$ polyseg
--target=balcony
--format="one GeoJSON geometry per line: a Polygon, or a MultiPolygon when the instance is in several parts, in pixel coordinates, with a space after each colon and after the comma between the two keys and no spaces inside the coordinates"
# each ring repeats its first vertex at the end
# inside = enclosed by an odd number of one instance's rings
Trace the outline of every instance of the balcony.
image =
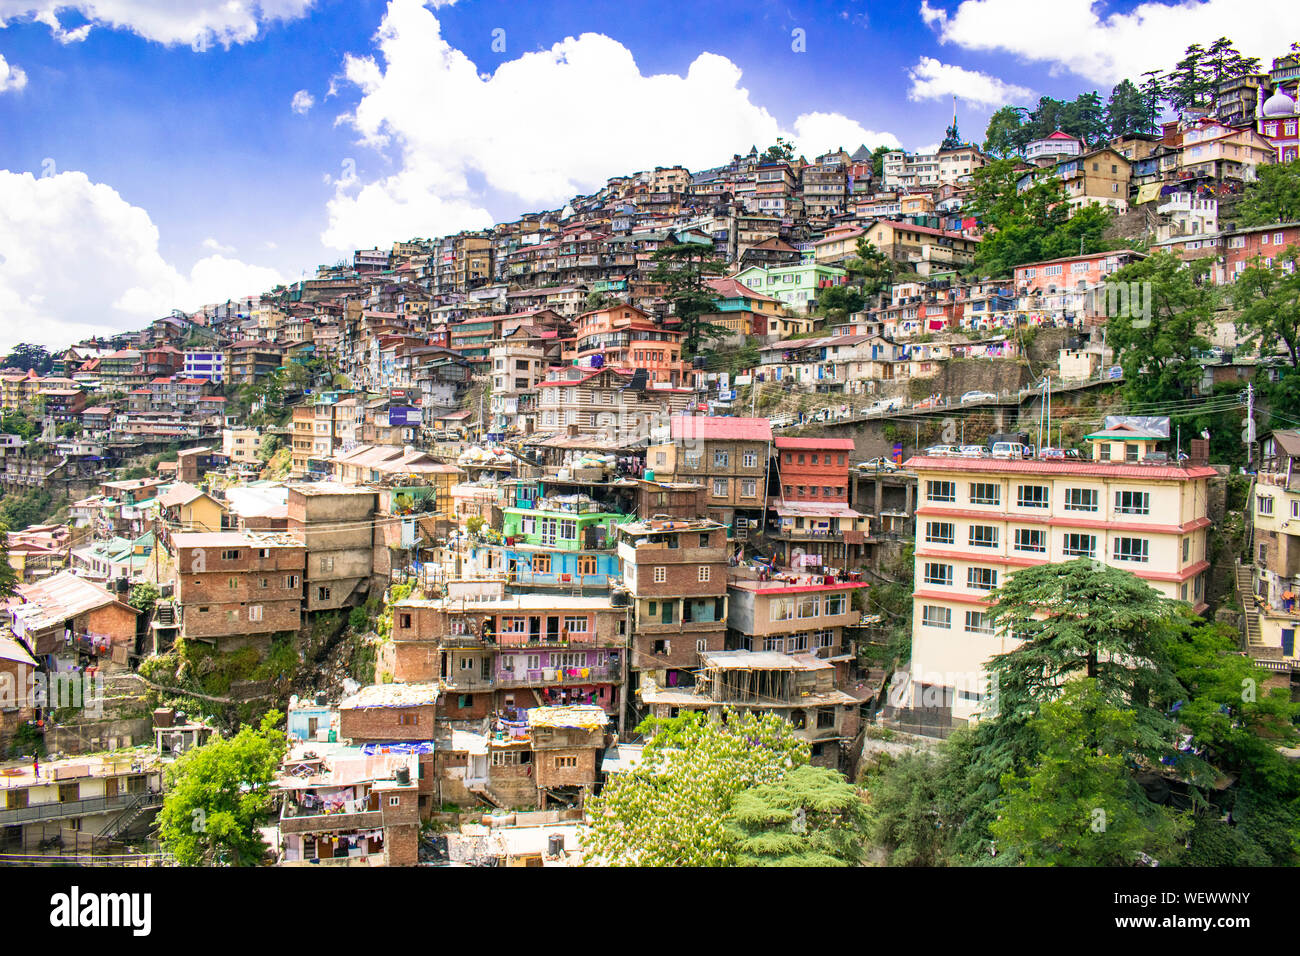
{"type": "Polygon", "coordinates": [[[367,810],[358,812],[310,813],[293,812],[302,810],[286,802],[285,811],[280,820],[280,829],[282,834],[324,831],[338,832],[352,830],[366,830],[383,828],[383,814],[381,810],[367,810]]]}
{"type": "Polygon", "coordinates": [[[529,669],[521,672],[498,670],[495,685],[499,688],[516,688],[546,685],[581,685],[614,681],[620,677],[616,669],[608,665],[597,667],[575,668],[545,668],[529,669]],[[587,676],[570,676],[566,671],[586,671],[587,676]]]}
{"type": "MultiPolygon", "coordinates": [[[[122,810],[141,797],[142,793],[125,793],[110,797],[99,797],[32,805],[27,807],[0,811],[0,825],[6,826],[45,821],[73,818],[122,810]]],[[[143,804],[146,808],[161,806],[162,793],[148,794],[143,804]]]]}

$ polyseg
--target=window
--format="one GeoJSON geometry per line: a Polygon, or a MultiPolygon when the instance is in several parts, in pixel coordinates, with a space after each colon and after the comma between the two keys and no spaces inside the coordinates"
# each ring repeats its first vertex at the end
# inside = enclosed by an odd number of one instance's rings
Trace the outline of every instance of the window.
{"type": "Polygon", "coordinates": [[[969,588],[983,590],[994,590],[997,586],[997,571],[994,569],[978,567],[969,567],[967,584],[969,588]]]}
{"type": "Polygon", "coordinates": [[[589,620],[587,616],[564,616],[564,628],[571,634],[585,634],[588,632],[589,620]]]}
{"type": "Polygon", "coordinates": [[[970,499],[972,504],[991,505],[1000,505],[1000,486],[995,483],[970,483],[970,499]]]}
{"type": "Polygon", "coordinates": [[[1075,533],[1068,533],[1064,535],[1063,553],[1068,556],[1079,556],[1091,558],[1095,557],[1096,545],[1096,539],[1094,535],[1075,533]]]}
{"type": "Polygon", "coordinates": [[[976,547],[996,548],[998,544],[998,530],[996,526],[990,526],[972,525],[969,530],[969,546],[976,547]]]}
{"type": "Polygon", "coordinates": [[[1046,544],[1045,531],[1041,529],[1015,529],[1014,549],[1019,551],[1040,552],[1046,552],[1046,544]]]}
{"type": "Polygon", "coordinates": [[[922,624],[926,626],[944,629],[951,629],[951,609],[939,606],[925,605],[922,609],[922,624]]]}
{"type": "Polygon", "coordinates": [[[846,609],[846,596],[842,594],[837,595],[828,595],[825,600],[825,612],[826,616],[833,616],[845,613],[846,609]]]}
{"type": "Polygon", "coordinates": [[[715,478],[712,482],[712,486],[713,496],[718,497],[726,497],[728,494],[729,479],[719,479],[715,478]]]}
{"type": "Polygon", "coordinates": [[[757,485],[756,479],[744,479],[742,482],[742,497],[752,498],[756,497],[757,485]]]}
{"type": "Polygon", "coordinates": [[[965,616],[965,631],[969,633],[986,634],[993,634],[994,630],[989,616],[986,612],[976,611],[966,611],[965,616]]]}
{"type": "Polygon", "coordinates": [[[710,567],[706,565],[703,565],[698,568],[698,583],[706,583],[710,581],[710,567]]]}
{"type": "Polygon", "coordinates": [[[1017,495],[1017,507],[1048,508],[1050,503],[1049,486],[1031,485],[1019,485],[1017,495]]]}
{"type": "Polygon", "coordinates": [[[726,450],[715,450],[714,455],[714,467],[728,467],[729,463],[729,452],[726,450]]]}
{"type": "Polygon", "coordinates": [[[684,461],[687,468],[700,468],[702,457],[702,453],[698,451],[686,451],[684,461]]]}
{"type": "Polygon", "coordinates": [[[297,588],[299,583],[299,579],[297,575],[287,575],[285,579],[284,586],[287,589],[297,588]]]}
{"type": "Polygon", "coordinates": [[[801,596],[798,601],[798,617],[802,619],[818,617],[820,613],[820,598],[816,595],[809,596],[801,596]]]}
{"type": "Polygon", "coordinates": [[[784,652],[785,644],[784,638],[778,637],[766,637],[764,643],[764,651],[784,652]]]}
{"type": "Polygon", "coordinates": [[[393,807],[400,806],[401,800],[400,796],[390,796],[389,798],[388,805],[393,807]]]}
{"type": "Polygon", "coordinates": [[[228,588],[231,590],[238,590],[238,577],[228,577],[228,588]]]}
{"type": "Polygon", "coordinates": [[[1149,515],[1149,493],[1134,491],[1116,491],[1115,496],[1115,511],[1120,514],[1149,515]]]}
{"type": "Polygon", "coordinates": [[[927,500],[939,502],[955,502],[955,483],[951,481],[927,481],[927,500]]]}
{"type": "Polygon", "coordinates": [[[789,639],[787,645],[788,651],[793,653],[806,651],[808,647],[808,635],[805,633],[793,635],[789,639]]]}
{"type": "Polygon", "coordinates": [[[924,566],[924,583],[945,586],[951,586],[953,582],[953,566],[947,564],[926,562],[924,566]]]}
{"type": "Polygon", "coordinates": [[[238,560],[241,552],[237,549],[233,550],[223,550],[221,553],[221,560],[238,560]]]}
{"type": "Polygon", "coordinates": [[[926,543],[955,544],[955,524],[948,522],[926,522],[926,543]]]}
{"type": "Polygon", "coordinates": [[[576,563],[576,570],[579,575],[595,575],[597,572],[597,561],[595,556],[588,555],[578,557],[576,563]]]}
{"type": "Polygon", "coordinates": [[[743,456],[743,466],[747,468],[752,468],[757,466],[758,457],[756,451],[746,451],[743,456]]]}
{"type": "Polygon", "coordinates": [[[770,621],[775,622],[784,621],[793,619],[794,613],[794,603],[792,599],[783,597],[775,597],[770,600],[769,607],[769,617],[770,621]]]}
{"type": "Polygon", "coordinates": [[[1086,511],[1093,512],[1097,511],[1098,495],[1096,489],[1071,488],[1066,490],[1065,510],[1086,511]]]}
{"type": "Polygon", "coordinates": [[[404,726],[418,726],[419,722],[419,713],[399,713],[398,718],[398,724],[404,726]]]}
{"type": "Polygon", "coordinates": [[[552,571],[552,562],[551,555],[546,554],[533,555],[531,568],[534,574],[550,574],[552,571]]]}
{"type": "Polygon", "coordinates": [[[658,566],[653,569],[653,583],[666,583],[666,567],[658,566]]]}
{"type": "Polygon", "coordinates": [[[321,557],[319,560],[319,570],[322,572],[332,572],[334,567],[334,559],[331,555],[327,557],[321,557]]]}
{"type": "Polygon", "coordinates": [[[1144,563],[1148,561],[1148,540],[1143,538],[1119,537],[1114,540],[1114,557],[1116,561],[1127,561],[1144,563]]]}
{"type": "Polygon", "coordinates": [[[1273,498],[1268,495],[1257,495],[1257,514],[1264,516],[1268,516],[1273,514],[1273,498]]]}
{"type": "Polygon", "coordinates": [[[249,606],[249,622],[260,622],[263,618],[263,606],[257,605],[249,606]]]}

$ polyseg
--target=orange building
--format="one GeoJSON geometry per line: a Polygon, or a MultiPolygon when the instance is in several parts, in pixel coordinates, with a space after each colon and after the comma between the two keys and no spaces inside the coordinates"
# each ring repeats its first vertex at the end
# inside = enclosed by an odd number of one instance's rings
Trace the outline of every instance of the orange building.
{"type": "Polygon", "coordinates": [[[681,358],[681,332],[664,328],[656,323],[649,313],[631,305],[617,304],[611,307],[582,314],[576,319],[573,351],[565,353],[564,359],[586,365],[596,356],[603,356],[604,366],[622,369],[645,369],[648,381],[664,383],[674,387],[681,385],[687,377],[687,369],[681,358]]]}

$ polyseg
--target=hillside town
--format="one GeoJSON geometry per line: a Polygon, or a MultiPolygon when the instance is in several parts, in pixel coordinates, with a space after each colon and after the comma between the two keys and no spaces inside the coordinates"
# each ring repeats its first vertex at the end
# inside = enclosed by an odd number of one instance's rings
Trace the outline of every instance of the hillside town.
{"type": "MultiPolygon", "coordinates": [[[[1041,619],[1003,617],[1018,579],[1060,568],[1126,582],[1189,630],[1216,626],[1284,729],[1261,735],[1294,777],[1300,607],[1300,285],[1300,52],[1213,82],[1176,109],[1081,128],[1070,111],[1041,109],[1004,144],[966,140],[957,112],[935,152],[853,145],[808,157],[787,141],[752,145],[708,170],[665,165],[611,177],[599,190],[486,229],[365,249],[289,284],[162,316],[137,331],[12,352],[0,370],[0,478],[11,583],[0,629],[0,858],[8,862],[177,863],[166,807],[204,751],[264,733],[281,734],[254,849],[212,851],[202,862],[316,866],[563,866],[619,862],[600,821],[615,816],[628,781],[671,765],[655,734],[694,733],[748,715],[882,811],[871,781],[1005,716],[1013,687],[993,662],[1034,641],[1041,619]]],[[[1254,777],[1193,724],[1172,719],[1170,759],[1133,758],[1152,802],[1181,812],[1201,789],[1227,809],[1254,777]],[[1178,756],[1210,767],[1208,786],[1178,756]]],[[[868,862],[889,866],[896,845],[875,829],[868,862]]],[[[1101,680],[1124,652],[1093,652],[1086,676],[1101,680]]]]}

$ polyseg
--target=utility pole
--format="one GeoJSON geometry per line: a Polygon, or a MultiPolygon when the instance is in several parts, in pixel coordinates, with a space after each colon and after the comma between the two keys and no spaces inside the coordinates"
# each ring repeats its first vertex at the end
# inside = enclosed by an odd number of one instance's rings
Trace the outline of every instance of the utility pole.
{"type": "Polygon", "coordinates": [[[1247,468],[1251,466],[1253,462],[1252,458],[1253,444],[1256,438],[1254,415],[1254,394],[1253,383],[1248,383],[1246,394],[1247,417],[1242,434],[1242,439],[1246,446],[1247,468]]]}

